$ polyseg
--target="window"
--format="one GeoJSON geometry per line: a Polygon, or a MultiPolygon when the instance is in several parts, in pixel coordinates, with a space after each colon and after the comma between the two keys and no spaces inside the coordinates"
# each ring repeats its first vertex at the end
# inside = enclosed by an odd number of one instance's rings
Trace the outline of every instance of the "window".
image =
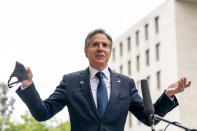
{"type": "Polygon", "coordinates": [[[146,79],[148,83],[149,89],[151,88],[151,80],[150,82],[151,77],[149,76],[147,76],[146,79]]]}
{"type": "Polygon", "coordinates": [[[140,69],[140,57],[139,54],[136,58],[136,66],[138,72],[140,69]]]}
{"type": "Polygon", "coordinates": [[[129,36],[127,39],[128,51],[132,50],[131,49],[131,38],[129,36]]]}
{"type": "Polygon", "coordinates": [[[157,43],[155,48],[156,50],[156,60],[159,61],[160,59],[160,43],[157,43]]]}
{"type": "Polygon", "coordinates": [[[157,17],[159,16],[155,17],[155,32],[158,33],[159,33],[159,17],[157,17]]]}
{"type": "Polygon", "coordinates": [[[146,24],[145,27],[145,39],[148,40],[149,38],[149,24],[146,24]]]}
{"type": "Polygon", "coordinates": [[[131,61],[128,61],[128,75],[131,75],[131,61]]]}
{"type": "Polygon", "coordinates": [[[146,65],[149,66],[150,64],[149,53],[149,49],[147,49],[146,52],[146,65]]]}
{"type": "Polygon", "coordinates": [[[114,47],[112,51],[113,55],[113,60],[114,62],[116,58],[115,57],[115,49],[114,47]]]}
{"type": "Polygon", "coordinates": [[[140,42],[139,39],[139,31],[136,31],[136,44],[138,47],[140,42]]]}
{"type": "Polygon", "coordinates": [[[123,46],[121,42],[120,44],[120,56],[124,55],[123,54],[123,46]]]}
{"type": "Polygon", "coordinates": [[[158,71],[156,74],[157,84],[157,88],[160,89],[161,89],[161,71],[158,71]]]}
{"type": "Polygon", "coordinates": [[[121,64],[120,68],[120,72],[122,75],[123,71],[123,66],[121,64]]]}

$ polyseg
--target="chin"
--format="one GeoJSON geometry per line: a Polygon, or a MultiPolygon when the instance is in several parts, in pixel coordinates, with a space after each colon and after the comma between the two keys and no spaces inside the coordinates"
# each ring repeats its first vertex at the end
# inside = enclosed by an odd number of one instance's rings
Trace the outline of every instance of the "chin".
{"type": "Polygon", "coordinates": [[[104,62],[98,62],[97,65],[101,66],[99,67],[104,67],[104,69],[107,64],[104,62]]]}
{"type": "Polygon", "coordinates": [[[104,64],[106,63],[102,60],[97,60],[96,63],[100,65],[100,64],[104,64]]]}

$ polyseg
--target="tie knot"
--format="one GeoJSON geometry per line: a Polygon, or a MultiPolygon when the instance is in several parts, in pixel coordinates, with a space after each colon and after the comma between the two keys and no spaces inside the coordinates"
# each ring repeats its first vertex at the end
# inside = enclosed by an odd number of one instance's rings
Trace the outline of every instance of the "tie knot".
{"type": "Polygon", "coordinates": [[[102,79],[104,74],[103,72],[97,72],[95,76],[99,79],[102,79]]]}

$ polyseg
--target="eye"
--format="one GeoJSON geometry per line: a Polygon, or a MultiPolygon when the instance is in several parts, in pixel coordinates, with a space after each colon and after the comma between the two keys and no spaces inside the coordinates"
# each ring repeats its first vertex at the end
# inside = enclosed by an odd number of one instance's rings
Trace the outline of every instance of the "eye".
{"type": "Polygon", "coordinates": [[[96,47],[100,44],[97,42],[95,42],[91,44],[92,47],[96,47]]]}
{"type": "Polygon", "coordinates": [[[102,45],[104,46],[102,47],[109,47],[109,44],[104,42],[102,45]]]}

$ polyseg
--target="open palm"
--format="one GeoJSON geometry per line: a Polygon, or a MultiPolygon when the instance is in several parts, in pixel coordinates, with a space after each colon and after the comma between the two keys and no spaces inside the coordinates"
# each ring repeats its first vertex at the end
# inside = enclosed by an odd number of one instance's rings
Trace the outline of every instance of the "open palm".
{"type": "Polygon", "coordinates": [[[189,87],[191,85],[191,81],[187,82],[187,78],[181,78],[180,80],[175,83],[171,84],[166,90],[166,92],[165,92],[168,97],[170,97],[178,93],[183,92],[185,88],[189,87]]]}

